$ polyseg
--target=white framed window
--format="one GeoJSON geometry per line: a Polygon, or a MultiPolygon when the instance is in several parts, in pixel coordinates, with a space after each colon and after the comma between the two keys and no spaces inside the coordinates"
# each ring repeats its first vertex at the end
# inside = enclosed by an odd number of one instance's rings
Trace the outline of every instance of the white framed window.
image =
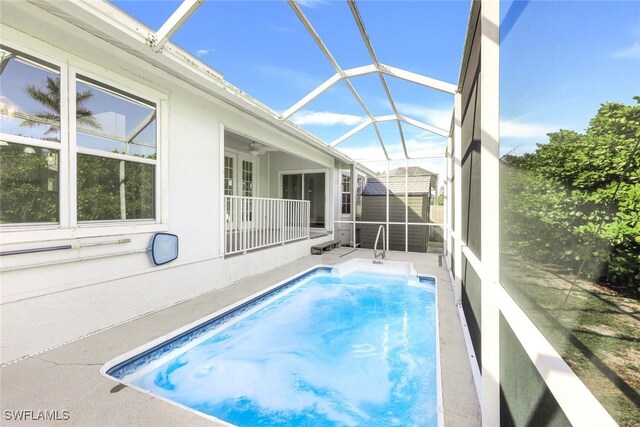
{"type": "Polygon", "coordinates": [[[242,196],[253,197],[253,185],[254,181],[253,168],[254,163],[250,161],[242,160],[242,168],[241,172],[242,176],[242,196]]]}
{"type": "Polygon", "coordinates": [[[349,173],[343,172],[341,176],[341,213],[346,215],[351,213],[351,177],[349,173]]]}
{"type": "Polygon", "coordinates": [[[234,169],[235,157],[230,155],[225,154],[224,159],[224,196],[234,196],[234,169]]]}
{"type": "Polygon", "coordinates": [[[77,222],[123,220],[155,220],[155,177],[157,161],[157,105],[80,75],[76,75],[75,84],[75,110],[76,177],[77,222]]]}
{"type": "Polygon", "coordinates": [[[55,64],[26,55],[21,55],[16,51],[0,46],[1,61],[0,66],[0,224],[61,224],[61,210],[61,157],[65,155],[67,146],[64,116],[66,107],[62,99],[63,84],[62,76],[66,71],[61,64],[55,64]]]}
{"type": "Polygon", "coordinates": [[[366,184],[366,176],[357,173],[356,201],[356,217],[360,217],[362,214],[362,193],[366,184]]]}
{"type": "Polygon", "coordinates": [[[259,164],[257,158],[241,151],[225,147],[224,151],[223,172],[223,191],[225,196],[235,196],[252,197],[260,195],[257,180],[259,172],[259,164]]]}
{"type": "Polygon", "coordinates": [[[13,231],[54,228],[59,229],[121,225],[134,232],[133,224],[157,224],[161,223],[160,206],[160,156],[159,97],[141,95],[109,78],[75,69],[38,55],[0,45],[0,230],[13,231]]]}

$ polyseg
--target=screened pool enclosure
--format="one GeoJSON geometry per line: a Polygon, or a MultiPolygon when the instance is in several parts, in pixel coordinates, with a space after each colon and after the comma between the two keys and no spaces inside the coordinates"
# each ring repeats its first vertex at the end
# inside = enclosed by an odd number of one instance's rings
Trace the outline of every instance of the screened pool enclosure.
{"type": "Polygon", "coordinates": [[[254,2],[85,0],[31,0],[2,3],[0,42],[0,220],[2,274],[2,363],[4,367],[68,342],[290,262],[308,254],[315,243],[337,242],[344,247],[373,249],[381,226],[384,230],[384,247],[395,254],[419,253],[438,260],[449,273],[466,343],[468,360],[482,412],[482,425],[640,425],[640,174],[640,2],[499,0],[396,2],[300,0],[254,2]],[[159,267],[150,263],[147,252],[148,241],[156,232],[179,236],[179,258],[159,267]],[[106,301],[101,315],[91,304],[106,301]],[[188,283],[178,288],[175,280],[186,277],[188,283]]]}

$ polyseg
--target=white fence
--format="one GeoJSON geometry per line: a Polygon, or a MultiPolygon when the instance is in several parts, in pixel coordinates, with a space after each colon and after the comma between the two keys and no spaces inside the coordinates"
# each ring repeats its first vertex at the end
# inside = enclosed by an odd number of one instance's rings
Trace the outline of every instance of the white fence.
{"type": "Polygon", "coordinates": [[[291,200],[235,196],[225,196],[225,254],[241,253],[250,250],[310,237],[310,202],[302,200],[291,200]]]}

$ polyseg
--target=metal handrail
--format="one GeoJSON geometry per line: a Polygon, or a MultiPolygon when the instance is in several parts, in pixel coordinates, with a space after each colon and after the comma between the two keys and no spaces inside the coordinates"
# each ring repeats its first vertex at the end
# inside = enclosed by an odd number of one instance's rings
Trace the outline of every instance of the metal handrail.
{"type": "Polygon", "coordinates": [[[376,259],[380,257],[383,259],[387,258],[386,257],[387,246],[386,243],[386,230],[384,226],[385,225],[380,225],[377,234],[375,242],[373,252],[374,250],[374,259],[376,259]],[[378,248],[377,250],[380,234],[382,232],[383,239],[382,246],[383,248],[381,253],[378,253],[378,248]]]}

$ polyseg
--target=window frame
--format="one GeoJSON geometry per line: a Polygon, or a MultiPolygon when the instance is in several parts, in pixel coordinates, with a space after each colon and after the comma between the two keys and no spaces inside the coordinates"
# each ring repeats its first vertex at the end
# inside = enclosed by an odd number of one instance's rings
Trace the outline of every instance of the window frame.
{"type": "Polygon", "coordinates": [[[26,61],[46,69],[59,69],[61,97],[60,116],[60,142],[52,142],[8,134],[0,132],[0,137],[10,143],[33,146],[58,151],[59,158],[58,222],[0,224],[0,234],[4,243],[8,244],[24,242],[26,237],[35,241],[156,232],[168,230],[168,94],[153,89],[138,82],[39,41],[35,41],[28,46],[3,38],[2,47],[26,61]],[[146,105],[156,105],[156,159],[143,159],[128,155],[123,155],[78,147],[76,143],[76,122],[75,111],[76,83],[79,79],[108,92],[114,91],[118,95],[146,105]],[[109,158],[117,157],[122,160],[154,164],[154,219],[77,221],[77,157],[79,153],[109,158]],[[36,44],[39,50],[33,49],[36,44]]]}
{"type": "Polygon", "coordinates": [[[225,152],[223,156],[223,196],[234,196],[235,191],[234,191],[236,183],[235,174],[235,169],[237,161],[236,162],[237,158],[235,154],[225,152]],[[230,159],[230,165],[227,164],[227,159],[230,159]],[[232,181],[230,187],[228,181],[228,180],[232,181]]]}
{"type": "Polygon", "coordinates": [[[232,148],[227,147],[223,147],[223,151],[221,163],[221,179],[225,181],[224,169],[225,165],[224,161],[224,157],[231,157],[234,161],[232,174],[233,184],[232,186],[233,194],[226,194],[225,191],[224,181],[221,194],[224,196],[243,196],[242,181],[243,180],[242,167],[242,161],[247,161],[253,164],[252,168],[253,180],[252,190],[253,192],[253,196],[244,196],[245,197],[261,197],[260,194],[261,189],[259,180],[260,172],[260,161],[258,157],[252,156],[246,152],[232,148]]]}
{"type": "Polygon", "coordinates": [[[160,116],[160,99],[153,99],[112,80],[72,66],[69,71],[69,87],[75,90],[68,90],[69,108],[70,162],[74,171],[70,194],[70,207],[71,227],[83,227],[116,225],[124,223],[155,224],[160,222],[159,212],[161,208],[159,189],[160,184],[159,175],[161,135],[160,116]],[[120,154],[78,146],[77,142],[76,89],[79,81],[109,93],[126,98],[134,102],[148,106],[155,105],[156,111],[156,160],[137,158],[132,155],[120,154]],[[88,155],[98,157],[154,165],[154,219],[136,219],[94,220],[78,221],[78,212],[77,159],[79,154],[88,155]],[[147,102],[142,102],[138,99],[143,99],[147,102]]]}
{"type": "Polygon", "coordinates": [[[352,211],[353,206],[353,202],[351,199],[351,176],[350,172],[345,171],[341,171],[340,190],[340,211],[342,215],[350,216],[352,211]],[[348,195],[347,199],[350,201],[345,202],[345,195],[348,195]],[[348,186],[347,190],[346,192],[344,188],[345,184],[348,186]],[[345,207],[349,208],[345,213],[345,207]],[[348,181],[345,183],[345,177],[348,181]]]}
{"type": "Polygon", "coordinates": [[[0,231],[30,228],[28,229],[59,228],[68,222],[68,213],[64,208],[63,202],[68,196],[68,185],[62,185],[68,181],[68,171],[63,165],[68,164],[69,151],[68,146],[69,124],[63,117],[68,116],[68,98],[62,94],[68,92],[68,81],[65,77],[68,73],[68,65],[63,61],[59,61],[46,55],[34,54],[21,48],[17,48],[3,40],[0,47],[14,54],[23,62],[44,70],[58,74],[60,78],[60,141],[56,142],[47,141],[42,139],[16,135],[0,131],[0,139],[10,143],[25,146],[29,146],[57,151],[59,160],[58,181],[58,222],[33,222],[0,224],[0,231]]]}

